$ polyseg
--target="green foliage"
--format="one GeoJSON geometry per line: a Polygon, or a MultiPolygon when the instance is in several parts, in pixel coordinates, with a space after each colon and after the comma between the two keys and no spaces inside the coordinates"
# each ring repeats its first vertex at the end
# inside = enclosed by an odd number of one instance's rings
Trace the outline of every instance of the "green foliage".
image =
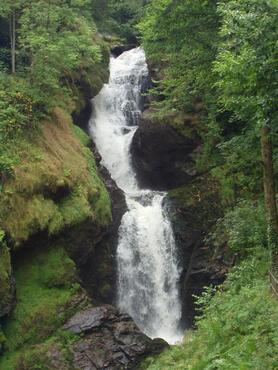
{"type": "Polygon", "coordinates": [[[93,44],[92,41],[96,30],[93,25],[93,22],[88,22],[86,18],[81,15],[87,2],[82,1],[71,6],[65,4],[61,6],[60,1],[52,2],[50,7],[47,1],[32,2],[31,7],[26,7],[20,19],[21,21],[20,36],[22,52],[27,53],[32,55],[32,62],[26,67],[33,84],[37,90],[41,93],[51,106],[57,104],[56,98],[61,92],[61,79],[69,76],[72,71],[79,67],[81,62],[85,64],[89,61],[91,63],[97,62],[100,59],[98,46],[93,44]]]}
{"type": "Polygon", "coordinates": [[[79,93],[73,81],[77,72],[81,69],[86,70],[89,66],[98,64],[102,58],[94,24],[92,18],[90,1],[84,0],[79,0],[68,2],[53,1],[50,3],[46,0],[27,2],[23,0],[15,1],[7,1],[1,3],[0,39],[4,41],[0,43],[0,66],[3,65],[0,74],[0,179],[4,181],[13,174],[15,163],[5,148],[13,141],[20,140],[19,136],[27,133],[34,129],[35,124],[52,115],[53,107],[62,106],[69,110],[73,110],[73,101],[79,93]],[[9,75],[7,67],[7,49],[10,43],[9,36],[9,28],[10,16],[13,12],[16,19],[16,75],[9,75]]]}
{"type": "MultiPolygon", "coordinates": [[[[201,119],[199,124],[195,125],[196,132],[203,140],[204,144],[198,159],[198,165],[202,171],[217,166],[217,177],[222,183],[227,203],[249,193],[262,192],[262,170],[260,160],[259,136],[261,127],[266,124],[272,127],[273,141],[277,140],[277,110],[274,105],[277,100],[277,80],[275,73],[277,66],[277,2],[264,0],[250,1],[195,1],[154,0],[145,8],[145,15],[139,26],[143,43],[148,56],[159,70],[158,77],[163,81],[156,81],[154,92],[159,96],[153,107],[157,115],[162,116],[171,111],[177,114],[197,110],[201,119]]],[[[277,158],[276,147],[273,158],[277,158]]],[[[188,125],[186,119],[181,125],[188,125]]],[[[182,127],[179,132],[187,132],[182,127]]]]}
{"type": "Polygon", "coordinates": [[[228,245],[230,249],[230,253],[234,253],[237,252],[242,255],[248,253],[253,253],[254,249],[260,248],[263,246],[267,247],[267,230],[264,213],[264,205],[260,202],[257,203],[245,200],[238,203],[235,208],[226,212],[224,218],[218,221],[215,231],[212,236],[212,240],[216,243],[218,239],[223,239],[223,235],[226,236],[228,245]]]}
{"type": "Polygon", "coordinates": [[[212,82],[212,63],[215,58],[217,47],[219,18],[216,11],[217,1],[203,1],[189,0],[183,1],[161,0],[154,0],[146,8],[146,15],[139,26],[147,54],[154,60],[165,65],[164,73],[164,77],[159,86],[158,91],[164,98],[158,107],[164,110],[187,109],[195,99],[200,97],[209,99],[212,104],[210,94],[213,94],[212,82]]]}
{"type": "Polygon", "coordinates": [[[253,130],[258,130],[265,124],[275,124],[277,121],[277,111],[275,108],[278,97],[277,84],[275,73],[277,66],[277,51],[276,47],[277,39],[277,25],[278,5],[276,1],[259,0],[253,1],[243,0],[245,1],[236,1],[222,2],[217,9],[222,19],[222,25],[220,30],[221,40],[220,51],[214,64],[214,69],[218,76],[217,86],[220,91],[219,99],[224,109],[231,110],[237,118],[245,121],[249,124],[252,124],[253,130]]]}
{"type": "Polygon", "coordinates": [[[0,179],[4,180],[5,179],[12,176],[15,164],[16,164],[16,158],[9,155],[8,146],[15,145],[16,139],[21,137],[23,133],[27,132],[35,128],[35,124],[43,117],[44,110],[44,105],[37,99],[28,83],[22,79],[18,78],[13,78],[0,72],[0,179]]]}
{"type": "Polygon", "coordinates": [[[1,141],[6,139],[12,137],[28,127],[32,129],[35,119],[36,102],[31,90],[24,80],[20,79],[14,79],[4,74],[0,74],[0,84],[1,88],[0,93],[0,118],[1,122],[0,129],[1,141]]]}
{"type": "Polygon", "coordinates": [[[143,0],[93,0],[93,15],[97,23],[99,29],[105,34],[115,35],[121,38],[123,42],[132,43],[137,43],[137,31],[135,27],[141,16],[143,7],[149,1],[143,0]]]}
{"type": "Polygon", "coordinates": [[[268,260],[264,253],[244,261],[229,274],[225,283],[215,291],[208,288],[199,300],[202,311],[197,324],[198,330],[194,333],[187,333],[184,342],[181,346],[176,346],[156,359],[149,359],[144,365],[143,369],[156,370],[171,369],[176,370],[180,369],[185,370],[260,370],[264,369],[275,370],[278,365],[278,333],[277,329],[278,319],[278,307],[275,299],[270,296],[268,288],[267,273],[269,266],[268,260]]]}

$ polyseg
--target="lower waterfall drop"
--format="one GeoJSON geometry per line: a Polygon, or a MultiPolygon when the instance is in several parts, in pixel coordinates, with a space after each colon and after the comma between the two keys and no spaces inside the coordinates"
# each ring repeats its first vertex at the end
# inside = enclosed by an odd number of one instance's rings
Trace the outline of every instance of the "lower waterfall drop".
{"type": "Polygon", "coordinates": [[[182,336],[179,326],[181,315],[181,304],[179,296],[178,283],[180,272],[178,266],[176,246],[171,224],[163,207],[163,203],[166,193],[139,188],[130,158],[130,145],[134,134],[137,129],[141,103],[141,91],[143,83],[148,77],[148,70],[143,49],[137,48],[124,53],[117,58],[111,58],[110,65],[110,79],[93,101],[93,112],[89,126],[91,135],[102,158],[102,164],[106,167],[117,184],[125,193],[128,210],[123,217],[119,231],[119,240],[117,250],[117,303],[120,310],[129,313],[142,331],[152,338],[159,337],[164,339],[171,344],[181,340],[182,336]]]}

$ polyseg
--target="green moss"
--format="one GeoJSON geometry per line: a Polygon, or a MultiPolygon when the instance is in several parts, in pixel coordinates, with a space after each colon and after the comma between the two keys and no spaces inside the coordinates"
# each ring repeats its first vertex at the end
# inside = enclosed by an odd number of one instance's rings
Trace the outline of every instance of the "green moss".
{"type": "Polygon", "coordinates": [[[15,243],[15,248],[20,248],[22,242],[27,240],[31,235],[46,229],[50,235],[58,233],[67,227],[80,223],[88,218],[92,218],[97,224],[106,225],[111,221],[111,206],[108,192],[99,176],[98,171],[93,158],[93,154],[88,147],[90,140],[86,134],[72,125],[70,116],[60,109],[55,109],[55,123],[47,122],[43,125],[41,134],[30,138],[29,147],[26,145],[19,147],[19,154],[22,160],[15,166],[14,177],[4,182],[0,196],[0,227],[8,233],[15,243]]]}
{"type": "Polygon", "coordinates": [[[2,353],[2,352],[4,349],[5,341],[6,343],[6,338],[3,332],[2,331],[1,327],[0,330],[0,357],[2,353]]]}
{"type": "Polygon", "coordinates": [[[76,280],[74,263],[69,258],[63,249],[55,246],[47,250],[32,252],[29,256],[24,257],[15,268],[15,273],[18,303],[9,321],[3,328],[7,338],[7,345],[10,350],[13,350],[25,343],[35,343],[48,336],[61,325],[64,319],[64,312],[59,313],[59,309],[69,301],[74,294],[76,289],[75,284],[76,280]]]}
{"type": "Polygon", "coordinates": [[[0,245],[0,297],[4,296],[6,291],[6,287],[9,286],[8,281],[11,274],[11,267],[10,254],[8,249],[6,245],[2,244],[4,245],[0,245]]]}
{"type": "Polygon", "coordinates": [[[69,347],[80,338],[79,336],[63,330],[58,330],[55,334],[42,343],[24,348],[21,350],[8,354],[5,358],[4,362],[5,370],[26,370],[35,369],[48,370],[70,368],[72,367],[73,357],[69,347]]]}
{"type": "Polygon", "coordinates": [[[62,330],[58,330],[55,334],[42,343],[24,347],[16,351],[6,354],[0,363],[6,370],[28,370],[32,369],[41,370],[65,369],[72,368],[73,356],[70,348],[80,337],[67,331],[62,330]]]}
{"type": "Polygon", "coordinates": [[[15,273],[17,292],[17,305],[10,318],[3,326],[3,331],[6,337],[5,347],[6,351],[0,362],[0,368],[7,369],[15,369],[14,362],[18,355],[31,348],[30,346],[45,342],[50,337],[57,335],[57,331],[69,316],[88,302],[76,298],[83,292],[77,282],[75,266],[73,262],[59,245],[54,245],[47,249],[35,248],[18,261],[15,266],[15,273]]]}
{"type": "Polygon", "coordinates": [[[89,198],[90,203],[95,213],[95,219],[102,225],[106,225],[110,223],[112,219],[111,206],[111,202],[109,194],[103,182],[99,176],[96,164],[94,158],[90,149],[84,147],[84,154],[87,160],[89,173],[90,173],[90,177],[92,181],[95,185],[97,189],[97,196],[93,193],[89,198]]]}
{"type": "MultiPolygon", "coordinates": [[[[10,277],[11,279],[11,264],[10,253],[8,247],[2,242],[0,242],[0,314],[7,304],[9,304],[12,298],[12,293],[10,277]]],[[[0,347],[1,345],[1,338],[0,340],[0,347]]]]}
{"type": "Polygon", "coordinates": [[[83,146],[88,147],[91,143],[92,140],[91,139],[86,133],[85,131],[78,126],[74,125],[73,124],[73,129],[74,133],[78,138],[82,144],[83,146]]]}

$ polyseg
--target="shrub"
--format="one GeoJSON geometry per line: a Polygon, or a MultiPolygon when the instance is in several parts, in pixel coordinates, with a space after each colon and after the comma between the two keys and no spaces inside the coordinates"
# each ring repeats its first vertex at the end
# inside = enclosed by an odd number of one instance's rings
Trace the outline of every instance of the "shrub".
{"type": "Polygon", "coordinates": [[[242,255],[262,246],[266,246],[267,242],[267,231],[265,222],[264,209],[263,204],[260,202],[255,203],[250,201],[245,200],[240,202],[235,208],[226,212],[224,218],[218,221],[215,232],[213,233],[212,238],[215,241],[222,238],[224,233],[226,235],[229,247],[232,252],[238,252],[242,255]]]}
{"type": "Polygon", "coordinates": [[[272,370],[278,369],[278,308],[276,300],[270,295],[267,274],[269,262],[266,252],[263,252],[245,260],[230,273],[225,283],[216,290],[209,288],[199,299],[199,304],[202,309],[202,313],[198,320],[196,332],[187,334],[182,345],[173,347],[157,359],[151,358],[145,363],[143,368],[151,370],[165,369],[176,370],[259,370],[265,369],[272,370]]]}

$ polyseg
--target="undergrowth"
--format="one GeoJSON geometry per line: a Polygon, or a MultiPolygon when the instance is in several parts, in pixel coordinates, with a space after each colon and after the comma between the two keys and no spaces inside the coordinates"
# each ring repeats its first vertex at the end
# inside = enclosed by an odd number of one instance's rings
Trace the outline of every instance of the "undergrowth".
{"type": "Polygon", "coordinates": [[[205,293],[197,300],[202,311],[197,321],[197,331],[186,333],[183,344],[179,346],[175,346],[163,353],[160,357],[148,359],[141,369],[156,370],[176,370],[180,369],[185,370],[276,370],[278,366],[278,309],[277,300],[270,293],[267,274],[269,267],[269,254],[264,250],[254,252],[253,256],[247,258],[230,272],[225,283],[217,288],[207,288],[205,293]]]}

